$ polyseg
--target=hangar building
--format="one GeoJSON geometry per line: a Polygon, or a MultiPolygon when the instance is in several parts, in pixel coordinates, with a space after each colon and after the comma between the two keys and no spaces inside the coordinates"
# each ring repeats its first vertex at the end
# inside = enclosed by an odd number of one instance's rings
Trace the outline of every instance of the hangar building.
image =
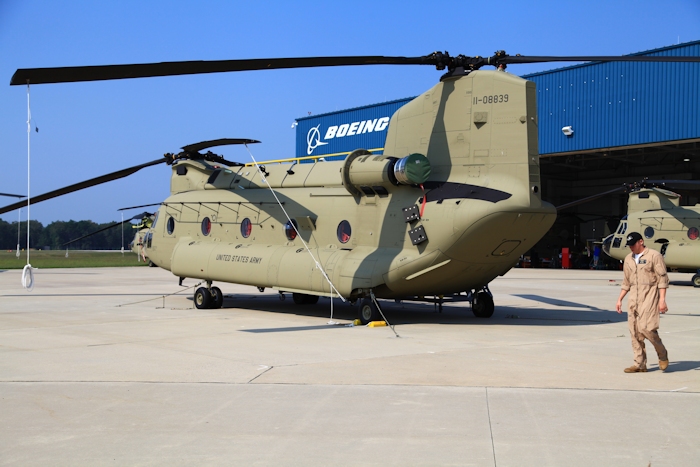
{"type": "MultiPolygon", "coordinates": [[[[522,76],[537,85],[539,144],[543,198],[557,206],[643,179],[700,180],[700,63],[590,62],[522,76]]],[[[387,126],[393,113],[413,97],[297,119],[296,157],[323,156],[327,160],[343,158],[358,147],[382,154],[387,126]]],[[[580,251],[585,244],[602,240],[626,213],[627,194],[620,193],[563,211],[549,234],[536,247],[540,256],[554,255],[564,246],[580,251]]],[[[634,55],[700,56],[700,40],[642,52],[634,55]]],[[[683,196],[681,205],[698,204],[698,193],[680,192],[683,196]]]]}

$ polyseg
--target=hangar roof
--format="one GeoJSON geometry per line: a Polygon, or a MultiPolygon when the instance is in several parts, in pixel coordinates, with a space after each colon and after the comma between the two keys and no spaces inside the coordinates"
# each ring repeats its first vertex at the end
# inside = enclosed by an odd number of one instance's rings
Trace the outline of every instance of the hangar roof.
{"type": "MultiPolygon", "coordinates": [[[[700,140],[700,63],[606,62],[591,62],[522,76],[536,83],[538,96],[539,138],[540,155],[545,156],[626,147],[634,147],[700,140]],[[563,127],[571,127],[574,133],[568,137],[562,131],[563,127]]],[[[647,51],[630,55],[683,56],[700,56],[700,40],[647,51]]]]}

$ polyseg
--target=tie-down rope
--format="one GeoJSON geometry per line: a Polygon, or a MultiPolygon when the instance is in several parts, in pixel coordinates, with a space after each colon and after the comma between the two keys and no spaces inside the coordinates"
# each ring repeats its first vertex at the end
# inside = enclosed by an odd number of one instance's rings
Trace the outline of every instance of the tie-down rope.
{"type": "MultiPolygon", "coordinates": [[[[262,179],[268,187],[288,220],[290,224],[303,244],[306,250],[312,258],[315,264],[317,269],[319,269],[324,277],[327,280],[332,292],[333,290],[344,303],[346,301],[333,284],[320,263],[315,257],[307,244],[302,237],[296,226],[280,201],[276,193],[267,180],[264,172],[260,167],[247,144],[245,146],[252,160],[262,179]]],[[[330,299],[331,306],[330,319],[329,324],[335,324],[332,319],[333,317],[333,296],[332,293],[330,299]]]]}

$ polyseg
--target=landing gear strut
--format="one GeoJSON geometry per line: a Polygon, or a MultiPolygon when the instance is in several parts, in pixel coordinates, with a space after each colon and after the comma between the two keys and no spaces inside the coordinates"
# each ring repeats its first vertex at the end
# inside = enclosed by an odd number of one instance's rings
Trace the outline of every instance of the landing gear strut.
{"type": "Polygon", "coordinates": [[[492,295],[487,286],[477,292],[475,290],[472,294],[472,299],[471,303],[472,307],[472,311],[475,316],[479,318],[489,318],[494,314],[495,307],[492,295]]]}

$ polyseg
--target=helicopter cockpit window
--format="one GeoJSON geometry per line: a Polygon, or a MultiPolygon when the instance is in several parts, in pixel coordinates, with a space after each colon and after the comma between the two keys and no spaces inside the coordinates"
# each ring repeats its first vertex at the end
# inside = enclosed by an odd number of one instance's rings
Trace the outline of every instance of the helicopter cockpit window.
{"type": "Polygon", "coordinates": [[[167,227],[167,233],[170,235],[172,235],[174,231],[175,227],[175,221],[173,217],[169,217],[168,219],[166,229],[167,227]]]}
{"type": "Polygon", "coordinates": [[[689,227],[687,234],[689,239],[692,240],[697,240],[700,236],[700,230],[696,227],[691,227],[690,229],[689,227]]]}
{"type": "Polygon", "coordinates": [[[654,231],[653,227],[649,227],[646,227],[644,231],[644,234],[646,238],[652,238],[654,235],[654,231]]]}
{"type": "Polygon", "coordinates": [[[351,228],[350,224],[347,220],[343,220],[337,227],[337,237],[339,241],[343,244],[347,243],[350,239],[351,235],[351,228]]]}
{"type": "Polygon", "coordinates": [[[252,230],[252,224],[249,218],[245,218],[242,222],[241,225],[240,230],[241,228],[241,234],[244,238],[248,238],[251,234],[252,230]]]}
{"type": "Polygon", "coordinates": [[[624,235],[626,231],[627,225],[627,223],[626,222],[622,222],[620,225],[620,226],[617,233],[620,235],[624,235]]]}
{"type": "Polygon", "coordinates": [[[158,219],[159,211],[156,211],[154,217],[154,219],[152,223],[151,228],[155,228],[158,219]]]}
{"type": "Polygon", "coordinates": [[[621,237],[615,237],[613,241],[613,248],[620,248],[622,239],[621,237]]]}
{"type": "Polygon", "coordinates": [[[202,221],[201,226],[201,230],[203,235],[207,236],[210,234],[211,230],[211,221],[209,217],[205,217],[202,221]]]}
{"type": "Polygon", "coordinates": [[[290,241],[294,240],[297,236],[297,232],[298,226],[296,221],[292,219],[293,220],[289,221],[285,224],[285,233],[287,237],[290,241]]]}

